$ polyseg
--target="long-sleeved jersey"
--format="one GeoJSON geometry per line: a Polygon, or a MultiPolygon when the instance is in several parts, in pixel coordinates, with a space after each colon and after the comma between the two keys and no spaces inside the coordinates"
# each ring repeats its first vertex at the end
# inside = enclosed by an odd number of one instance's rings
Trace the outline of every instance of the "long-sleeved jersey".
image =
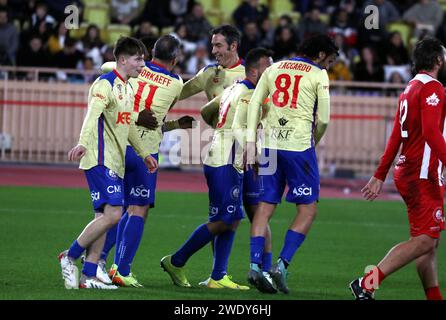
{"type": "Polygon", "coordinates": [[[85,156],[81,159],[80,164],[81,169],[87,170],[98,165],[103,165],[117,173],[119,177],[123,178],[124,174],[125,153],[128,140],[131,143],[138,155],[144,158],[151,154],[144,147],[138,135],[135,123],[137,113],[133,111],[131,104],[133,92],[128,82],[121,77],[115,69],[113,71],[100,76],[92,85],[89,91],[88,102],[88,110],[84,120],[80,135],[79,144],[83,146],[87,149],[85,156]]]}
{"type": "Polygon", "coordinates": [[[217,64],[212,64],[207,66],[202,69],[192,78],[185,83],[180,96],[180,101],[198,93],[204,91],[209,101],[211,100],[223,92],[223,90],[236,82],[245,78],[245,68],[241,59],[237,63],[231,67],[225,68],[217,64]]]}
{"type": "MultiPolygon", "coordinates": [[[[222,94],[209,102],[204,108],[208,107],[212,107],[212,105],[219,104],[219,115],[217,124],[213,135],[213,139],[204,163],[209,166],[216,167],[223,166],[229,164],[233,164],[238,171],[243,172],[242,157],[242,149],[238,147],[234,148],[237,144],[234,144],[236,138],[233,128],[234,116],[239,109],[246,110],[255,85],[246,79],[225,89],[222,94]]],[[[242,142],[238,140],[238,145],[242,146],[242,142]]],[[[241,129],[239,133],[244,133],[241,129]]]]}
{"type": "Polygon", "coordinates": [[[403,170],[408,182],[414,179],[430,179],[442,185],[442,175],[443,165],[446,161],[446,148],[444,126],[446,111],[444,89],[439,81],[427,74],[418,73],[409,83],[399,98],[393,129],[378,168],[374,175],[378,179],[384,181],[401,145],[402,149],[396,166],[397,170],[403,170]]]}
{"type": "Polygon", "coordinates": [[[139,112],[145,109],[151,110],[154,114],[158,122],[158,128],[155,130],[150,130],[138,125],[138,131],[142,139],[144,144],[151,154],[158,153],[159,145],[163,137],[162,128],[166,116],[168,112],[173,106],[178,99],[183,87],[183,80],[177,75],[170,72],[162,66],[152,61],[147,61],[145,66],[137,78],[129,80],[134,90],[135,94],[133,103],[134,111],[139,112]]]}
{"type": "Polygon", "coordinates": [[[265,137],[261,147],[273,149],[293,151],[304,151],[318,143],[325,131],[329,121],[330,113],[329,90],[329,81],[327,71],[307,58],[297,57],[275,63],[266,69],[259,80],[248,107],[247,142],[256,142],[256,131],[260,120],[261,108],[265,98],[269,98],[268,110],[264,110],[264,118],[262,122],[265,137]]]}

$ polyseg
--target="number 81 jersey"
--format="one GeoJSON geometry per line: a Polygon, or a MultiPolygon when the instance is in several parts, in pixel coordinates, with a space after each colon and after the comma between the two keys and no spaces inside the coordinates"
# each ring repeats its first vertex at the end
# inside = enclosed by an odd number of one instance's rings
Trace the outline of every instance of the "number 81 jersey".
{"type": "MultiPolygon", "coordinates": [[[[328,122],[329,116],[329,80],[326,70],[312,61],[302,57],[297,57],[277,62],[265,70],[257,85],[251,100],[250,108],[260,106],[265,99],[269,97],[268,108],[263,110],[262,123],[264,130],[264,140],[261,147],[267,148],[292,151],[304,151],[314,146],[314,132],[318,119],[322,117],[328,122]]],[[[250,140],[248,131],[248,142],[250,140]]]]}

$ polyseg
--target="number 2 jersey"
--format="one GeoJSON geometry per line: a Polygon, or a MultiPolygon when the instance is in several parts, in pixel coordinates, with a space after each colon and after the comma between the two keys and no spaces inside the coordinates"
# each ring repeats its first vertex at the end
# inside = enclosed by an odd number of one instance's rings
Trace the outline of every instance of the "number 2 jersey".
{"type": "MultiPolygon", "coordinates": [[[[298,57],[274,63],[266,69],[259,80],[248,107],[247,130],[247,142],[256,142],[256,132],[261,113],[261,107],[266,98],[269,97],[268,108],[262,111],[264,115],[262,122],[265,136],[262,144],[263,148],[293,151],[304,151],[314,146],[314,136],[323,124],[328,124],[330,111],[329,105],[329,81],[327,71],[307,58],[298,57]]],[[[323,135],[322,131],[317,140],[323,135]]]]}
{"type": "Polygon", "coordinates": [[[392,132],[377,170],[374,175],[383,182],[396,156],[400,146],[402,144],[401,152],[395,170],[401,170],[398,175],[409,182],[418,179],[429,179],[441,185],[443,184],[442,177],[443,164],[446,160],[446,144],[444,139],[445,105],[445,94],[444,89],[440,82],[429,75],[424,73],[418,73],[409,83],[399,98],[397,111],[392,132]]]}

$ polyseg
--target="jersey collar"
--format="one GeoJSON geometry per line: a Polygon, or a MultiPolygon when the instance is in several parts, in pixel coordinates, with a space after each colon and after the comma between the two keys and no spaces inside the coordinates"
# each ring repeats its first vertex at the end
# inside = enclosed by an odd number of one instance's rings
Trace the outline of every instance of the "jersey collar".
{"type": "Polygon", "coordinates": [[[242,83],[249,89],[255,89],[255,86],[249,79],[246,78],[240,82],[242,83]]]}
{"type": "Polygon", "coordinates": [[[120,75],[116,69],[114,69],[113,72],[122,82],[126,83],[126,80],[120,75]]]}
{"type": "Polygon", "coordinates": [[[244,64],[244,63],[243,59],[239,58],[239,60],[233,65],[227,68],[228,69],[232,69],[242,64],[244,64]]]}
{"type": "Polygon", "coordinates": [[[322,70],[324,69],[323,67],[309,59],[304,57],[293,57],[295,58],[291,58],[290,60],[295,61],[300,61],[305,62],[312,65],[317,67],[322,70]]]}

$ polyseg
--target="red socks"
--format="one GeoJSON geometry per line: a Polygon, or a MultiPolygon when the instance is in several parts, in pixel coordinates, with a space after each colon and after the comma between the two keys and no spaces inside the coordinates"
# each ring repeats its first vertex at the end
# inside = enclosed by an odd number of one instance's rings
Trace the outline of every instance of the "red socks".
{"type": "Polygon", "coordinates": [[[425,292],[427,300],[443,300],[441,293],[438,286],[437,287],[433,287],[431,288],[425,289],[425,292]]]}
{"type": "Polygon", "coordinates": [[[364,276],[361,282],[361,287],[366,290],[369,291],[373,292],[375,289],[375,287],[379,287],[379,286],[384,279],[385,277],[384,273],[377,267],[373,269],[368,273],[364,276]],[[376,285],[375,280],[379,281],[376,285]]]}

